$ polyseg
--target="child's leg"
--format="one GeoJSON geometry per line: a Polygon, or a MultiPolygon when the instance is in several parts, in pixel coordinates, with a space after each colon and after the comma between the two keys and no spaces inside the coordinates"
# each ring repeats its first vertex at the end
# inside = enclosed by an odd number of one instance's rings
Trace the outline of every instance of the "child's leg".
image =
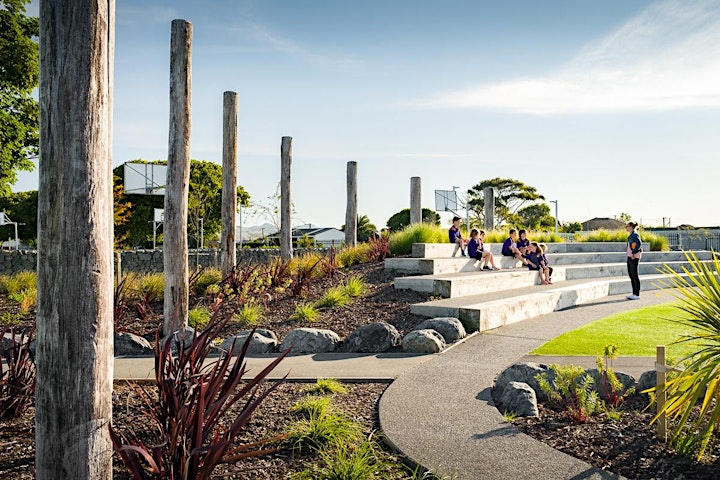
{"type": "Polygon", "coordinates": [[[459,248],[460,248],[456,240],[452,254],[452,257],[455,257],[456,254],[459,248]]]}

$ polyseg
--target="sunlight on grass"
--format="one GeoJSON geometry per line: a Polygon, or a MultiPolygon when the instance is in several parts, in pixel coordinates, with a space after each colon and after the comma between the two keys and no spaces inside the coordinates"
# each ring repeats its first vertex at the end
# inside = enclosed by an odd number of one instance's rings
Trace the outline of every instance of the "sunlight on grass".
{"type": "Polygon", "coordinates": [[[679,319],[684,313],[676,307],[677,303],[673,302],[621,313],[600,319],[557,337],[531,352],[538,355],[601,355],[605,345],[612,344],[617,346],[621,356],[655,356],[655,346],[666,344],[669,358],[677,358],[697,350],[690,343],[672,344],[677,339],[691,331],[689,327],[670,320],[679,319]]]}

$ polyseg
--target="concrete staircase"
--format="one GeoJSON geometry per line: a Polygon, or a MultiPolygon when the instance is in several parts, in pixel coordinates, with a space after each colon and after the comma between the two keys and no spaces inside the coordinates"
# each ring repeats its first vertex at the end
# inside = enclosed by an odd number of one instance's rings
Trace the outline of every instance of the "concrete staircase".
{"type": "MultiPolygon", "coordinates": [[[[496,263],[504,262],[500,271],[478,271],[478,261],[464,257],[451,257],[453,244],[414,244],[412,258],[390,258],[385,261],[385,269],[411,276],[400,276],[395,279],[395,288],[435,294],[439,299],[410,306],[413,314],[430,317],[448,316],[459,318],[468,331],[483,331],[592,301],[611,295],[632,293],[628,276],[624,243],[567,242],[548,245],[547,259],[554,270],[552,277],[553,285],[540,285],[538,273],[521,266],[513,258],[501,257],[499,244],[486,245],[494,255],[496,263]]],[[[683,252],[644,252],[639,267],[642,291],[647,292],[667,285],[668,277],[664,272],[665,266],[685,276],[684,269],[690,267],[683,252]]],[[[709,251],[697,251],[696,255],[700,261],[711,261],[713,253],[709,251]]]]}

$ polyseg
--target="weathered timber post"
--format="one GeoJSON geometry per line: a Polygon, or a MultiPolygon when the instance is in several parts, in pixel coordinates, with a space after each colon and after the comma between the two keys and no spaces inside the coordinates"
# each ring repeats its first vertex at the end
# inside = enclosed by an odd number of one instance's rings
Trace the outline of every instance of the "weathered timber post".
{"type": "Polygon", "coordinates": [[[347,164],[347,202],[345,228],[345,244],[348,246],[357,246],[357,220],[358,216],[357,205],[357,162],[353,161],[349,161],[347,164]]]}
{"type": "Polygon", "coordinates": [[[120,284],[122,280],[122,252],[118,251],[119,252],[115,252],[115,266],[114,270],[115,280],[116,284],[120,284]]]}
{"type": "Polygon", "coordinates": [[[491,187],[485,187],[483,190],[483,194],[484,206],[483,210],[484,214],[484,229],[489,231],[494,229],[494,208],[495,204],[494,193],[494,189],[491,187]]]}
{"type": "Polygon", "coordinates": [[[112,171],[112,96],[115,8],[114,1],[80,0],[73,2],[42,0],[40,4],[40,159],[39,163],[36,388],[35,440],[36,479],[112,479],[112,447],[108,427],[112,417],[113,337],[113,194],[112,171]]]}
{"type": "Polygon", "coordinates": [[[236,92],[226,91],[223,96],[223,159],[222,208],[221,269],[223,278],[227,277],[234,269],[236,265],[236,254],[235,235],[237,203],[237,128],[238,106],[238,96],[236,92]]]}
{"type": "Polygon", "coordinates": [[[665,346],[656,346],[656,363],[655,367],[656,371],[656,403],[657,411],[659,414],[657,420],[657,431],[658,437],[664,441],[667,441],[667,417],[665,413],[660,413],[662,410],[667,399],[667,394],[665,386],[667,379],[667,371],[665,346]]]}
{"type": "Polygon", "coordinates": [[[411,177],[410,211],[410,224],[422,223],[421,191],[421,177],[411,177]]]}
{"type": "Polygon", "coordinates": [[[292,239],[292,227],[291,178],[292,148],[292,137],[282,137],[281,148],[281,206],[280,213],[281,217],[280,240],[280,250],[281,258],[285,260],[292,258],[293,254],[292,239]]]}
{"type": "Polygon", "coordinates": [[[164,285],[164,311],[163,334],[168,335],[177,330],[186,326],[188,307],[188,257],[187,224],[190,163],[191,99],[191,64],[192,24],[184,20],[172,20],[171,33],[170,74],[170,104],[169,143],[167,175],[164,203],[164,234],[163,249],[164,285]]]}

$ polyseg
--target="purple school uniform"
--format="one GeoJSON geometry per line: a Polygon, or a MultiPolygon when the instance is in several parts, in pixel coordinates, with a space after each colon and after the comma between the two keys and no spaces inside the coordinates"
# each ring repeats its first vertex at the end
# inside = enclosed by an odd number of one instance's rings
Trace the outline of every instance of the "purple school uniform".
{"type": "Polygon", "coordinates": [[[523,248],[525,248],[529,247],[530,243],[529,239],[525,238],[524,240],[522,239],[518,239],[517,244],[517,248],[522,251],[523,248]]]}
{"type": "Polygon", "coordinates": [[[511,249],[514,243],[511,237],[508,237],[504,242],[502,246],[502,255],[505,256],[514,256],[514,254],[511,249]]]}
{"type": "Polygon", "coordinates": [[[540,255],[539,255],[535,252],[529,252],[525,255],[525,259],[529,262],[531,262],[527,265],[530,270],[539,270],[540,262],[540,255]],[[534,267],[530,263],[534,264],[536,266],[534,267]]]}
{"type": "Polygon", "coordinates": [[[467,253],[469,257],[476,257],[477,254],[479,250],[479,244],[475,239],[471,238],[468,243],[467,246],[467,253]]]}
{"type": "Polygon", "coordinates": [[[459,229],[453,225],[449,228],[448,232],[449,236],[449,241],[451,244],[456,242],[457,238],[462,238],[461,233],[459,229]]]}

